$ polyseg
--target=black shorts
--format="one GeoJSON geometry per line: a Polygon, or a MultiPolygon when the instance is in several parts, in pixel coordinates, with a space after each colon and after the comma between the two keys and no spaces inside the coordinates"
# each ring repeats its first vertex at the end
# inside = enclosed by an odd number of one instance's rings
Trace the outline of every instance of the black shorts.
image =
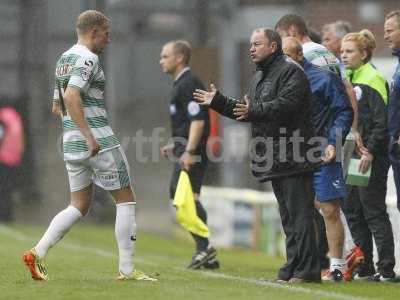
{"type": "MultiPolygon", "coordinates": [[[[201,161],[193,165],[190,169],[188,173],[189,177],[192,187],[193,192],[199,194],[201,189],[202,184],[208,160],[206,155],[201,155],[201,161]]],[[[180,164],[176,162],[174,165],[170,183],[170,199],[174,199],[174,197],[178,182],[181,169],[180,164]]]]}

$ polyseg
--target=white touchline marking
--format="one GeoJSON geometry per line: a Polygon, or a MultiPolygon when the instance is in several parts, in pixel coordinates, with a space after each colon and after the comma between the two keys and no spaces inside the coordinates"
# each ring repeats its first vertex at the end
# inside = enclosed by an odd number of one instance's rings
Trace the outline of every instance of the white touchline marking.
{"type": "MultiPolygon", "coordinates": [[[[296,292],[328,297],[341,300],[370,300],[370,298],[357,297],[339,293],[306,288],[280,284],[270,282],[258,279],[248,278],[216,272],[204,271],[194,271],[197,273],[210,278],[220,278],[222,279],[238,281],[250,284],[262,286],[268,286],[274,288],[285,290],[289,292],[296,292]]],[[[111,252],[97,248],[79,245],[67,242],[63,242],[58,246],[79,252],[95,254],[102,257],[109,258],[118,259],[117,255],[111,252]]],[[[33,238],[28,236],[23,233],[8,226],[0,224],[0,233],[12,239],[22,242],[30,242],[34,240],[33,238]]],[[[135,257],[135,261],[147,265],[157,265],[157,263],[135,257]]],[[[162,261],[169,260],[169,258],[157,255],[151,255],[152,259],[157,259],[162,261]]],[[[183,268],[174,267],[175,270],[183,271],[183,268]]]]}

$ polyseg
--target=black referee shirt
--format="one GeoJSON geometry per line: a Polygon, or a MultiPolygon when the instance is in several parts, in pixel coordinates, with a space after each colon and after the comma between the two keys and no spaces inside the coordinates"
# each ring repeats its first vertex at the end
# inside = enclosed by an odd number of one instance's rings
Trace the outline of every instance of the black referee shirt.
{"type": "MultiPolygon", "coordinates": [[[[205,124],[202,137],[197,148],[205,146],[209,135],[209,121],[208,108],[204,106],[201,106],[194,100],[193,93],[196,89],[201,89],[205,90],[205,88],[201,81],[189,70],[187,70],[174,82],[171,94],[171,98],[169,110],[170,112],[172,127],[172,137],[184,138],[187,142],[191,122],[195,120],[204,120],[205,124]]],[[[175,143],[175,154],[182,154],[186,146],[179,143],[175,143]]]]}

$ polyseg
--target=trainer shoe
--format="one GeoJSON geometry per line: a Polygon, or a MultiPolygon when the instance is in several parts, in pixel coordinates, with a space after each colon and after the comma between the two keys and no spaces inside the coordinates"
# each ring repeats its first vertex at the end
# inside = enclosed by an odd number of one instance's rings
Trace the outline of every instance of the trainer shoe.
{"type": "Polygon", "coordinates": [[[191,263],[186,267],[189,269],[199,269],[203,266],[208,262],[212,261],[216,257],[217,253],[215,248],[214,248],[210,246],[206,249],[198,252],[193,256],[191,263]]]}
{"type": "Polygon", "coordinates": [[[158,279],[152,277],[145,274],[141,271],[137,270],[134,270],[131,274],[127,275],[120,272],[118,278],[117,276],[117,280],[124,281],[122,280],[127,280],[146,281],[158,281],[158,279]]]}
{"type": "Polygon", "coordinates": [[[373,281],[380,282],[399,282],[400,279],[396,278],[396,276],[395,272],[391,271],[393,272],[385,273],[379,273],[379,272],[374,274],[372,278],[373,281]]]}
{"type": "Polygon", "coordinates": [[[355,270],[357,266],[364,262],[364,254],[360,247],[356,245],[356,246],[352,248],[350,252],[347,256],[346,258],[346,262],[345,271],[343,272],[343,276],[345,281],[350,281],[353,279],[353,275],[355,270]]]}
{"type": "Polygon", "coordinates": [[[48,280],[48,274],[46,269],[44,263],[43,259],[40,259],[37,254],[33,247],[31,250],[28,250],[24,252],[22,258],[24,263],[27,267],[31,275],[34,280],[44,280],[44,281],[48,280]]]}
{"type": "Polygon", "coordinates": [[[213,269],[218,269],[220,268],[220,264],[218,260],[214,257],[214,258],[204,263],[203,267],[206,269],[215,270],[213,269]]]}
{"type": "Polygon", "coordinates": [[[373,272],[371,273],[360,270],[355,273],[354,278],[355,281],[374,281],[374,278],[375,274],[373,272]]]}
{"type": "Polygon", "coordinates": [[[340,270],[336,269],[333,271],[329,271],[329,274],[324,274],[324,276],[321,276],[321,280],[324,281],[340,282],[344,282],[344,278],[343,274],[340,270]]]}

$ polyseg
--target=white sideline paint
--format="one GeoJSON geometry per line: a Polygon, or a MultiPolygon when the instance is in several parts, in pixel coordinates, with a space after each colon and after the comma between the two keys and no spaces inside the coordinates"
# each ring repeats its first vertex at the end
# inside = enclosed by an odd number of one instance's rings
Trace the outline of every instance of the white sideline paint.
{"type": "MultiPolygon", "coordinates": [[[[197,273],[205,277],[214,278],[218,278],[228,280],[237,281],[253,285],[264,286],[289,291],[287,292],[304,293],[317,296],[329,297],[333,299],[344,300],[368,300],[372,298],[357,297],[339,293],[299,287],[284,285],[270,282],[258,279],[241,277],[222,273],[216,273],[208,271],[194,271],[197,273]]],[[[111,252],[97,248],[77,245],[72,243],[62,242],[58,247],[65,248],[79,252],[93,254],[107,258],[118,259],[117,255],[111,252]]],[[[0,224],[0,234],[1,234],[11,239],[22,242],[31,242],[35,239],[24,234],[23,233],[8,226],[0,224]]],[[[156,263],[150,262],[148,260],[135,258],[135,261],[143,264],[152,265],[156,265],[156,263]]],[[[169,258],[151,255],[151,257],[162,261],[169,260],[169,258]]],[[[176,267],[173,269],[181,271],[185,269],[176,267]]]]}

